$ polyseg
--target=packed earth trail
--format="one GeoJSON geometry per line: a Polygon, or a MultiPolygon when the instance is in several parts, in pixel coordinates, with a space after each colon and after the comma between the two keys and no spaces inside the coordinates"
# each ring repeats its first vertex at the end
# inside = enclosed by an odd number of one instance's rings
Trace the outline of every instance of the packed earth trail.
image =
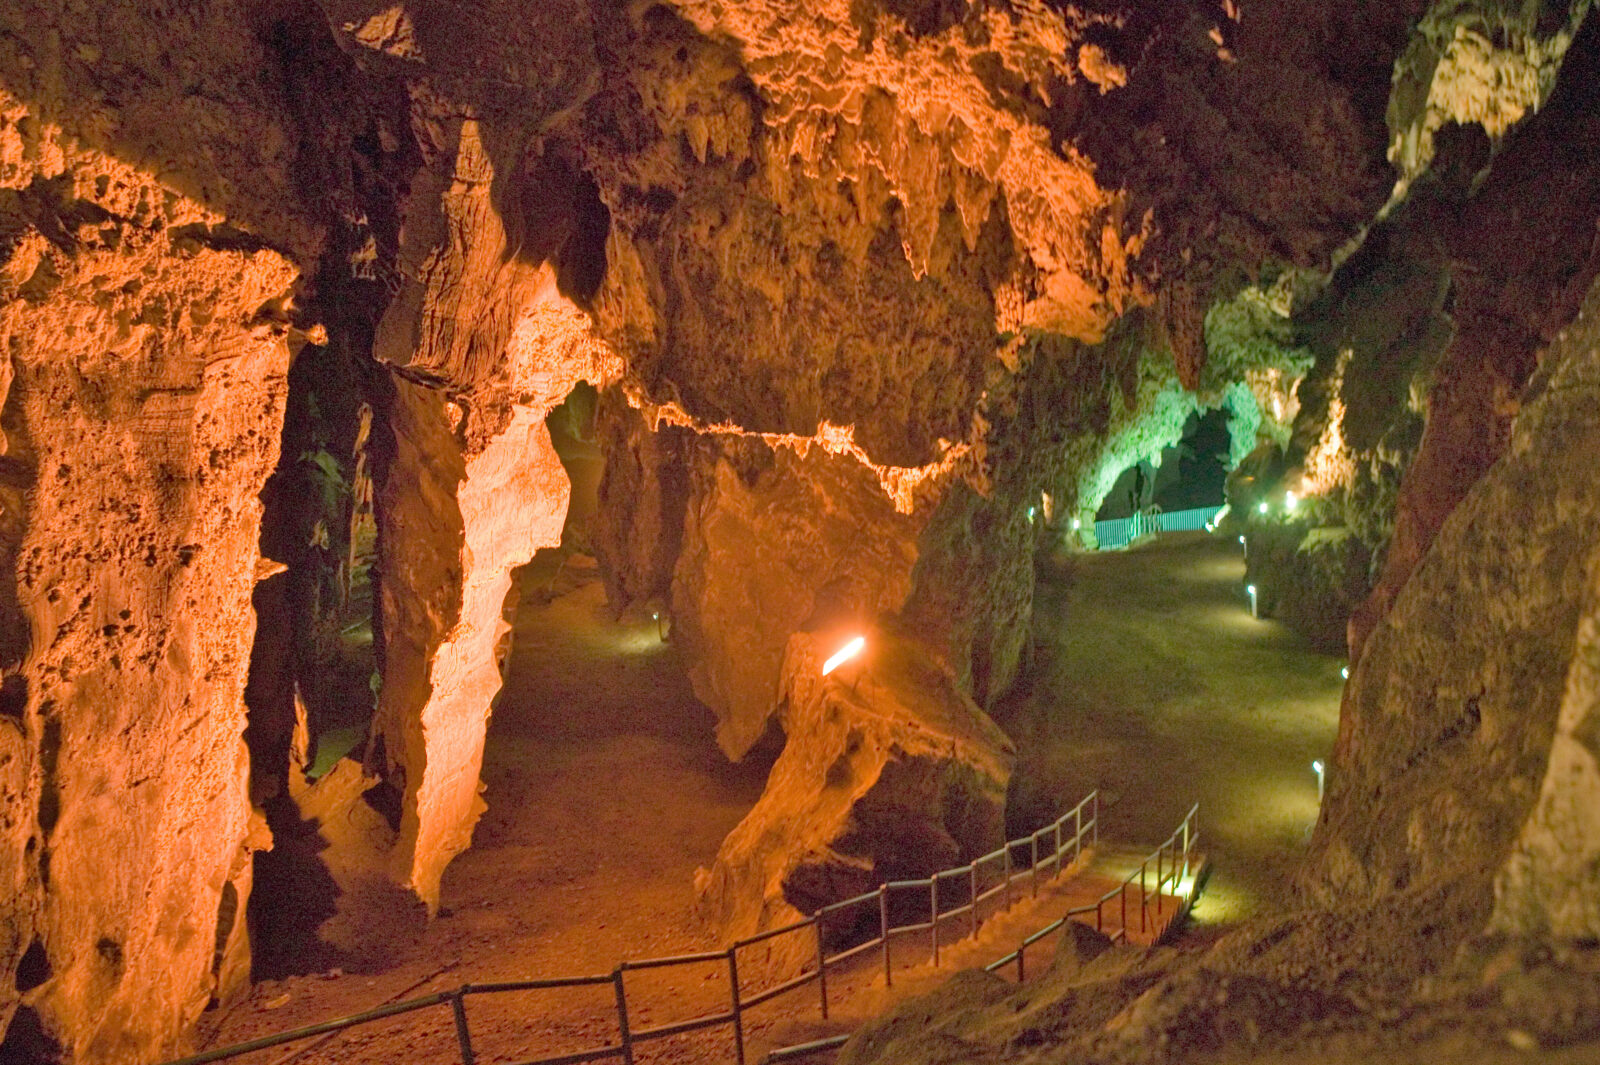
{"type": "Polygon", "coordinates": [[[1054,796],[1100,788],[1107,801],[1102,836],[1137,842],[1163,838],[1192,802],[1200,802],[1205,845],[1215,870],[1194,915],[1200,924],[1236,919],[1287,903],[1285,878],[1303,850],[1319,810],[1315,761],[1326,761],[1337,730],[1342,661],[1310,650],[1304,641],[1275,620],[1251,618],[1241,547],[1233,538],[1180,532],[1128,550],[1076,555],[1040,582],[1035,601],[1035,664],[1028,679],[995,715],[1020,749],[1008,812],[1013,832],[1043,812],[1054,796]]]}
{"type": "MultiPolygon", "coordinates": [[[[488,807],[472,848],[449,870],[441,918],[418,937],[374,928],[374,938],[392,938],[382,971],[300,976],[259,984],[246,1002],[213,1017],[207,1044],[220,1046],[471,982],[607,973],[618,961],[718,948],[694,915],[693,874],[760,793],[767,762],[728,764],[716,750],[711,716],[696,700],[655,620],[614,620],[590,559],[569,553],[558,566],[549,557],[525,571],[505,691],[493,718],[484,771],[488,807]]],[[[1059,806],[1097,786],[1104,796],[1102,838],[1137,844],[1163,839],[1196,799],[1214,873],[1194,915],[1201,924],[1231,920],[1282,899],[1281,875],[1299,852],[1317,809],[1311,759],[1323,756],[1336,720],[1340,662],[1309,652],[1281,626],[1249,617],[1236,544],[1182,534],[1129,551],[1073,556],[1070,578],[1048,578],[1039,586],[1035,675],[1000,715],[1022,752],[1013,790],[1012,837],[1052,820],[1059,806]]],[[[771,1046],[834,1032],[962,964],[980,964],[1013,948],[1004,936],[1050,921],[1088,889],[1081,884],[991,922],[971,958],[958,954],[937,971],[922,965],[886,997],[880,978],[838,975],[833,1025],[816,1025],[808,991],[774,1003],[753,1026],[753,1045],[771,1046]]],[[[473,1000],[481,1061],[516,1060],[610,1042],[615,1024],[608,995],[589,990],[473,1000]]],[[[378,1063],[403,1046],[414,1062],[455,1060],[454,1038],[442,1018],[388,1021],[309,1048],[297,1062],[378,1063]]],[[[641,973],[636,984],[652,1002],[636,1020],[643,1025],[680,1019],[716,1006],[726,975],[708,970],[688,989],[641,973]]],[[[727,1035],[714,1032],[667,1041],[640,1054],[716,1061],[727,1055],[727,1035]]],[[[286,1055],[281,1049],[242,1060],[273,1065],[286,1055]]],[[[907,941],[902,956],[911,964],[926,948],[907,941]]]]}

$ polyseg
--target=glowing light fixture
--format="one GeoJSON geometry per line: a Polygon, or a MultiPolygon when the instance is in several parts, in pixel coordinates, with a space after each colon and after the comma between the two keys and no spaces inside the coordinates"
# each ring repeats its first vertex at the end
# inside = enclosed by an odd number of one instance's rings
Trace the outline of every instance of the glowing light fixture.
{"type": "Polygon", "coordinates": [[[1079,530],[1081,526],[1081,520],[1075,516],[1072,520],[1072,529],[1075,531],[1079,530]]]}
{"type": "Polygon", "coordinates": [[[1250,604],[1251,614],[1253,618],[1259,618],[1257,588],[1253,583],[1247,586],[1247,592],[1250,598],[1250,604]]]}
{"type": "Polygon", "coordinates": [[[1299,500],[1295,492],[1287,492],[1285,496],[1285,507],[1287,511],[1292,512],[1296,510],[1299,500]]]}
{"type": "Polygon", "coordinates": [[[1265,500],[1259,503],[1257,508],[1259,513],[1264,515],[1268,513],[1268,504],[1265,500]]]}
{"type": "Polygon", "coordinates": [[[1036,508],[1029,506],[1027,513],[1027,517],[1030,522],[1034,520],[1036,511],[1036,508]]]}
{"type": "Polygon", "coordinates": [[[1349,680],[1349,667],[1344,665],[1341,669],[1341,675],[1342,679],[1349,680]]]}
{"type": "Polygon", "coordinates": [[[1312,767],[1317,776],[1318,792],[1319,805],[1323,798],[1325,787],[1325,768],[1324,763],[1320,760],[1313,760],[1312,767]]]}
{"type": "Polygon", "coordinates": [[[859,654],[866,644],[863,636],[857,636],[849,641],[825,662],[822,669],[822,675],[829,675],[840,665],[859,654]]]}

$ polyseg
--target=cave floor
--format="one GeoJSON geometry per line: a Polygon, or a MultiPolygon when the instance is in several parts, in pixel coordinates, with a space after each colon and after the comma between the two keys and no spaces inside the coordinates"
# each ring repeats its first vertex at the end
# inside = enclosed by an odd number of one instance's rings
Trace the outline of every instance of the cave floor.
{"type": "MultiPolygon", "coordinates": [[[[653,622],[614,622],[589,559],[575,555],[559,567],[534,565],[525,571],[507,684],[491,723],[484,768],[488,808],[468,849],[444,877],[441,919],[422,929],[405,921],[373,932],[385,961],[371,971],[299,976],[258,984],[243,1003],[207,1017],[203,1044],[217,1047],[473,982],[606,973],[620,960],[715,948],[693,915],[693,874],[760,795],[768,764],[728,765],[715,747],[711,714],[695,700],[670,645],[659,640],[653,622]]],[[[1314,654],[1278,624],[1251,620],[1239,584],[1243,569],[1236,546],[1200,537],[1176,537],[1141,549],[1076,557],[1070,578],[1042,581],[1037,594],[1035,667],[1023,689],[997,714],[1022,751],[1013,791],[1013,829],[1030,829],[1093,786],[1106,797],[1102,838],[1138,845],[1158,843],[1196,799],[1216,872],[1195,916],[1199,922],[1225,921],[1278,904],[1281,876],[1298,854],[1316,812],[1316,785],[1308,764],[1332,743],[1340,682],[1338,661],[1314,654]]],[[[515,1061],[610,1043],[615,1035],[609,989],[473,998],[470,1004],[479,1062],[515,1061]]],[[[256,1065],[406,1062],[443,1065],[458,1058],[446,1010],[376,1024],[304,1049],[281,1048],[238,1059],[256,1065]]],[[[726,976],[709,966],[699,986],[630,974],[630,997],[648,1000],[635,1024],[661,1023],[716,1008],[726,976]]],[[[775,1004],[751,1034],[755,1047],[835,1031],[886,1004],[878,978],[841,975],[839,993],[860,982],[861,1000],[825,1028],[775,1004]]],[[[720,1061],[729,1058],[726,1032],[656,1043],[639,1054],[639,1061],[720,1061]]],[[[1047,901],[993,926],[993,937],[1055,915],[1047,901]]],[[[1010,947],[982,943],[984,960],[1010,947]]],[[[952,969],[923,974],[931,986],[952,969]]]]}
{"type": "Polygon", "coordinates": [[[1213,874],[1195,910],[1195,924],[1204,927],[1282,908],[1288,903],[1285,879],[1306,845],[1319,808],[1313,759],[1326,759],[1337,730],[1342,660],[1313,652],[1305,641],[1276,621],[1252,619],[1244,590],[1242,551],[1234,539],[1182,532],[1130,550],[1076,555],[1063,573],[1041,580],[1035,597],[1034,655],[1028,677],[995,715],[1020,748],[1010,803],[1013,832],[1054,816],[1053,804],[1098,786],[1106,802],[1102,838],[1153,845],[1169,833],[1193,802],[1199,801],[1202,843],[1213,863],[1213,874]]]}
{"type": "MultiPolygon", "coordinates": [[[[474,982],[607,973],[622,959],[659,956],[716,946],[693,917],[693,875],[760,795],[769,763],[729,765],[715,746],[713,715],[695,699],[671,645],[659,640],[654,622],[614,622],[591,559],[572,555],[558,572],[538,564],[525,571],[507,684],[491,720],[483,770],[487,807],[470,848],[452,863],[444,878],[440,919],[423,929],[403,920],[371,931],[384,962],[370,972],[299,976],[259,983],[240,1005],[209,1015],[201,1030],[204,1045],[222,1046],[474,982]]],[[[611,1042],[615,1025],[608,988],[471,999],[480,1062],[516,1060],[611,1042]]],[[[454,1062],[458,1057],[447,1009],[363,1027],[304,1053],[296,1063],[454,1062]]],[[[282,1063],[294,1048],[279,1048],[235,1060],[261,1065],[282,1063]]]]}

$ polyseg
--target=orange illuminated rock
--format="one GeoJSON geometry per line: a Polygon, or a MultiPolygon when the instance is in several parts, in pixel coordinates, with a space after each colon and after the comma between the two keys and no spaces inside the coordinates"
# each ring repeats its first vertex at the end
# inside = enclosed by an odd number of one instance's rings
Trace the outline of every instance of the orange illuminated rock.
{"type": "Polygon", "coordinates": [[[0,1025],[10,1022],[5,1054],[62,1051],[78,1061],[147,1061],[196,1020],[218,989],[219,974],[235,982],[247,953],[240,902],[249,892],[250,851],[267,843],[251,826],[242,695],[255,618],[250,600],[257,569],[261,487],[277,459],[291,337],[282,312],[298,270],[280,253],[230,236],[222,216],[138,169],[80,144],[8,94],[0,93],[0,202],[9,236],[0,246],[0,348],[6,352],[0,611],[0,893],[0,1025]]]}
{"type": "MultiPolygon", "coordinates": [[[[785,652],[779,723],[787,738],[761,800],[721,845],[715,864],[696,875],[702,910],[728,940],[783,925],[828,903],[871,890],[886,880],[923,876],[988,852],[1003,842],[1003,806],[1014,752],[1009,740],[919,644],[875,627],[865,632],[865,650],[824,677],[822,664],[854,633],[836,626],[793,635],[785,652]]],[[[815,943],[770,940],[771,962],[780,966],[805,959],[815,943]]]]}

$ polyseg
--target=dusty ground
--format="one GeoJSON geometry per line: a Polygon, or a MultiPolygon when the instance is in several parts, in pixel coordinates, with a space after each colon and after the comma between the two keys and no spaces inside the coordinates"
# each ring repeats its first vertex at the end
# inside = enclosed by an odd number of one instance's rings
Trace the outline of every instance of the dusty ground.
{"type": "MultiPolygon", "coordinates": [[[[223,1043],[366,1009],[398,993],[421,994],[475,981],[608,972],[621,958],[660,955],[712,946],[692,920],[692,872],[712,859],[720,841],[759,796],[766,765],[730,766],[715,749],[712,716],[694,699],[670,645],[659,640],[653,623],[613,623],[598,582],[582,560],[569,560],[561,580],[583,584],[545,607],[538,602],[539,573],[518,611],[509,682],[491,724],[484,769],[487,809],[470,850],[452,864],[444,880],[442,917],[416,941],[396,947],[397,965],[379,974],[294,978],[259,986],[250,1001],[225,1018],[216,1042],[223,1043]],[[413,988],[444,965],[459,961],[458,967],[413,988]]],[[[603,993],[518,1001],[473,1000],[500,1029],[490,1049],[511,1053],[592,1045],[608,1037],[609,998],[603,993]]],[[[376,1037],[367,1053],[353,1036],[300,1060],[348,1063],[391,1061],[392,1041],[376,1037]]],[[[454,1044],[440,1028],[439,1060],[448,1060],[454,1044]]],[[[418,1061],[435,1053],[430,1038],[412,1047],[418,1061]]],[[[267,1052],[252,1061],[279,1060],[267,1052]]]]}
{"type": "MultiPolygon", "coordinates": [[[[491,724],[484,771],[488,807],[471,848],[446,872],[442,917],[415,940],[394,945],[394,964],[380,973],[298,977],[259,985],[248,1001],[210,1021],[210,1045],[221,1045],[472,982],[605,973],[620,960],[715,948],[693,917],[692,875],[759,795],[767,764],[728,765],[715,748],[712,717],[693,697],[670,643],[660,641],[653,621],[613,621],[588,558],[572,554],[558,567],[549,555],[525,571],[506,688],[491,724]]],[[[1042,584],[1039,599],[1040,668],[1031,690],[1011,702],[1003,719],[1025,753],[1017,784],[1019,830],[1053,819],[1059,804],[1099,785],[1113,801],[1104,812],[1104,838],[1152,845],[1169,833],[1193,800],[1201,801],[1206,846],[1219,868],[1197,914],[1203,922],[1274,902],[1277,875],[1291,862],[1316,812],[1315,782],[1308,765],[1332,739],[1341,663],[1306,653],[1279,625],[1251,620],[1237,585],[1243,564],[1231,545],[1190,538],[1140,550],[1081,557],[1071,581],[1042,584]]],[[[609,989],[470,999],[481,1061],[512,1061],[612,1042],[615,1036],[609,989]]],[[[311,1048],[295,1061],[310,1063],[449,1062],[456,1058],[447,1012],[438,1009],[418,1018],[390,1020],[311,1048]]],[[[726,993],[726,975],[715,965],[666,978],[630,974],[630,999],[640,990],[636,1027],[678,1019],[715,1007],[726,993]]],[[[809,992],[769,1005],[751,1024],[753,1045],[781,1043],[840,1030],[812,1023],[809,992]]],[[[956,959],[977,963],[1011,949],[1010,940],[1053,918],[1069,894],[1055,893],[1044,903],[994,922],[956,959]]],[[[887,1001],[874,968],[835,977],[836,1016],[856,1020],[887,1001]]],[[[725,1032],[660,1043],[640,1054],[640,1061],[718,1061],[730,1056],[725,1032]]],[[[898,977],[896,992],[936,984],[949,967],[898,977]]],[[[260,1065],[286,1062],[282,1048],[244,1059],[260,1065]]],[[[918,961],[926,947],[907,940],[901,958],[918,961]]]]}
{"type": "Polygon", "coordinates": [[[1277,622],[1252,620],[1242,583],[1243,559],[1236,541],[1196,534],[1175,534],[1134,550],[1072,556],[1067,575],[1042,579],[1035,596],[1035,675],[996,715],[1022,752],[1011,801],[1014,832],[1061,796],[1099,787],[1110,802],[1101,834],[1115,840],[1153,843],[1165,837],[1192,802],[1200,802],[1202,834],[1215,871],[1195,914],[1200,923],[1230,920],[1284,903],[1283,878],[1300,854],[1317,814],[1317,782],[1310,763],[1327,755],[1336,733],[1343,661],[1311,652],[1304,642],[1277,622]]]}

